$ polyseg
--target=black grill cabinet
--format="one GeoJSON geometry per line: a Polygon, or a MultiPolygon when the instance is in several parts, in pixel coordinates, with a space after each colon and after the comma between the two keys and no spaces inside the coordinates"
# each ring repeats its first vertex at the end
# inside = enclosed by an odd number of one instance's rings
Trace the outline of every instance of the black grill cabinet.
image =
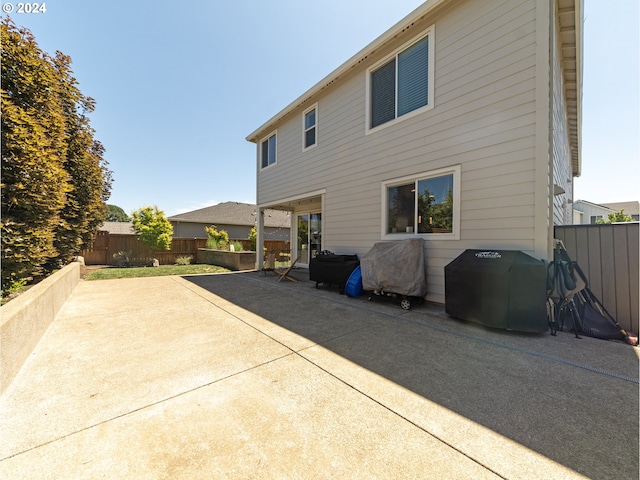
{"type": "Polygon", "coordinates": [[[449,315],[465,320],[473,321],[486,326],[524,332],[545,332],[548,327],[546,308],[546,264],[520,251],[504,250],[467,250],[445,267],[445,310],[449,315]]]}
{"type": "Polygon", "coordinates": [[[319,254],[310,260],[309,269],[310,280],[316,282],[316,289],[320,283],[338,286],[342,294],[344,287],[352,272],[360,264],[357,254],[351,254],[341,255],[337,254],[319,254]]]}

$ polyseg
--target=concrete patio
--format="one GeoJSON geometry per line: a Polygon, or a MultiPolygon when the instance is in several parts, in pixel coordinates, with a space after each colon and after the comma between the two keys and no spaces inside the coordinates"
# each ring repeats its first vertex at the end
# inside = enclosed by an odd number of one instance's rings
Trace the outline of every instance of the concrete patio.
{"type": "Polygon", "coordinates": [[[0,477],[8,479],[182,478],[281,479],[510,478],[567,478],[638,479],[639,419],[638,349],[628,345],[559,333],[557,337],[493,330],[449,318],[441,307],[425,304],[405,312],[396,304],[342,296],[333,288],[316,289],[304,270],[296,270],[297,284],[252,272],[234,274],[97,281],[81,281],[0,401],[0,477]]]}

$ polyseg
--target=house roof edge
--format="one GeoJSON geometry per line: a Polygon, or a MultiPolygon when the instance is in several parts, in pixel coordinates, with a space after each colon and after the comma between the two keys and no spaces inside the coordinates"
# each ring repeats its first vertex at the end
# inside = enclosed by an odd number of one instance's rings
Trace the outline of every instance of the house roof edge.
{"type": "Polygon", "coordinates": [[[382,45],[401,32],[417,19],[427,14],[434,8],[447,0],[428,0],[418,7],[358,52],[336,69],[329,74],[265,123],[246,137],[247,141],[257,143],[264,134],[284,117],[308,101],[308,99],[330,85],[342,75],[357,65],[382,45]]]}

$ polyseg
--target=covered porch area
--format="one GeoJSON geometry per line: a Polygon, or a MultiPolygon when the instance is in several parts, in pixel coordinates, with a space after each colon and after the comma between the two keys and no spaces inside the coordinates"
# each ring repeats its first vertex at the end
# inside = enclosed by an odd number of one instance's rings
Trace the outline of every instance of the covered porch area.
{"type": "Polygon", "coordinates": [[[268,210],[276,210],[290,212],[290,246],[289,259],[291,263],[295,262],[298,267],[308,268],[310,260],[319,252],[323,250],[322,236],[323,228],[323,218],[325,190],[320,190],[268,203],[257,203],[257,231],[256,248],[257,252],[256,267],[259,271],[268,268],[273,268],[272,261],[284,259],[283,252],[265,252],[265,215],[268,215],[268,210]]]}

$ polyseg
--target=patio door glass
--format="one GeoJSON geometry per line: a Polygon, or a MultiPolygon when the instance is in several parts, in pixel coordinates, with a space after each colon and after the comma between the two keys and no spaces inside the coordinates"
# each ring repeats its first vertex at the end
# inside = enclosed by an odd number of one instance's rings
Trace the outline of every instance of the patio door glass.
{"type": "Polygon", "coordinates": [[[298,264],[303,265],[308,265],[311,258],[312,258],[321,250],[321,234],[322,230],[321,219],[321,213],[306,213],[297,215],[297,252],[298,264]]]}

